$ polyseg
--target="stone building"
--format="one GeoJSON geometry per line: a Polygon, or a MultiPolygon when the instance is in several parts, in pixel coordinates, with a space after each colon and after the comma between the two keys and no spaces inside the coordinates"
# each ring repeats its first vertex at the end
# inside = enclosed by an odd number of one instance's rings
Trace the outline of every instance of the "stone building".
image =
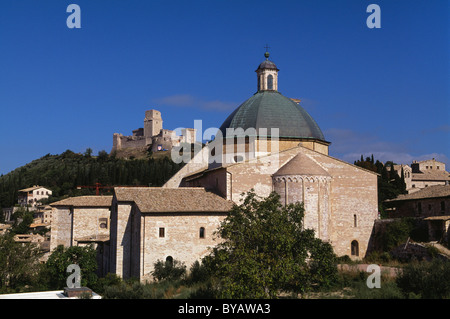
{"type": "Polygon", "coordinates": [[[108,262],[109,271],[124,278],[135,277],[143,280],[149,277],[157,260],[180,260],[190,267],[192,263],[205,255],[220,239],[213,237],[214,233],[233,205],[241,202],[243,193],[253,190],[259,195],[264,197],[275,191],[280,195],[283,203],[303,202],[305,207],[304,223],[306,227],[314,229],[317,237],[330,243],[337,255],[348,255],[354,259],[362,258],[367,252],[375,221],[378,215],[377,190],[377,174],[327,155],[329,144],[315,120],[299,105],[299,101],[283,96],[278,90],[278,69],[265,53],[266,58],[256,70],[258,87],[257,92],[230,114],[220,127],[215,139],[194,156],[189,162],[161,188],[116,187],[110,204],[109,199],[99,204],[97,199],[80,199],[83,204],[74,199],[51,204],[59,210],[53,217],[59,224],[52,235],[56,240],[53,244],[64,243],[74,245],[76,240],[94,235],[99,230],[99,218],[107,218],[110,207],[111,224],[108,228],[110,252],[108,262]],[[80,223],[81,215],[90,220],[89,225],[80,223]]]}
{"type": "Polygon", "coordinates": [[[390,217],[420,217],[424,218],[428,217],[437,216],[450,215],[450,185],[437,185],[424,188],[413,193],[399,195],[397,198],[384,201],[386,204],[393,209],[390,217]]]}
{"type": "Polygon", "coordinates": [[[431,160],[419,161],[415,161],[410,165],[394,165],[394,171],[395,169],[400,177],[402,170],[404,175],[406,185],[406,189],[408,193],[412,193],[420,190],[426,187],[438,185],[450,185],[450,173],[446,171],[445,163],[435,160],[433,157],[431,160]]]}
{"type": "Polygon", "coordinates": [[[206,255],[209,247],[213,247],[216,243],[214,232],[233,205],[232,203],[215,194],[206,191],[202,188],[185,188],[171,189],[146,187],[142,188],[130,188],[116,187],[114,191],[114,195],[112,204],[110,242],[111,250],[110,272],[115,273],[124,278],[134,277],[142,280],[149,279],[155,263],[159,260],[179,260],[185,263],[188,267],[197,260],[206,255]]]}
{"type": "Polygon", "coordinates": [[[368,247],[374,223],[378,216],[377,191],[377,174],[327,155],[330,142],[326,141],[320,128],[313,118],[294,100],[283,96],[278,90],[278,69],[266,53],[266,60],[261,63],[257,69],[258,91],[231,113],[221,126],[217,136],[222,136],[209,144],[163,186],[168,188],[185,187],[202,187],[236,203],[242,199],[241,194],[253,189],[259,195],[264,197],[275,191],[280,194],[283,203],[303,202],[305,206],[305,226],[314,229],[318,237],[332,245],[337,255],[348,255],[355,259],[364,257],[368,247]]]}
{"type": "Polygon", "coordinates": [[[149,148],[153,152],[165,150],[171,150],[173,146],[177,146],[181,143],[186,143],[190,144],[195,143],[196,137],[196,130],[192,128],[183,128],[179,137],[175,131],[163,129],[163,122],[161,112],[156,110],[149,110],[145,112],[144,127],[132,131],[133,135],[129,136],[124,136],[119,133],[113,133],[113,145],[111,153],[115,153],[120,155],[121,151],[126,150],[137,150],[145,153],[149,148]]]}
{"type": "Polygon", "coordinates": [[[80,196],[62,200],[51,204],[53,217],[50,242],[50,251],[52,252],[58,245],[62,245],[66,247],[88,245],[92,244],[97,251],[98,273],[101,276],[106,275],[109,268],[109,251],[110,220],[111,210],[112,196],[80,196]]]}
{"type": "Polygon", "coordinates": [[[428,223],[429,236],[429,240],[433,241],[433,240],[449,242],[450,210],[450,185],[436,185],[434,186],[430,186],[409,194],[399,195],[397,198],[385,201],[386,205],[391,208],[390,217],[396,218],[405,217],[414,217],[422,219],[428,223]]]}

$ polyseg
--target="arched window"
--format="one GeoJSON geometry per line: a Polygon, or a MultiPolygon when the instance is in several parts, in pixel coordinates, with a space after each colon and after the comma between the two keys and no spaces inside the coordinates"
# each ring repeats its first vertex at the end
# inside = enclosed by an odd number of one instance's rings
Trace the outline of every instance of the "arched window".
{"type": "Polygon", "coordinates": [[[355,240],[354,239],[351,243],[351,255],[354,256],[359,256],[359,245],[357,241],[355,240]]]}
{"type": "Polygon", "coordinates": [[[205,229],[204,227],[200,227],[199,232],[199,238],[205,238],[205,229]]]}
{"type": "Polygon", "coordinates": [[[272,75],[268,75],[267,80],[267,89],[269,90],[273,90],[273,77],[272,75]]]}
{"type": "Polygon", "coordinates": [[[171,256],[167,256],[166,259],[166,265],[173,266],[173,257],[171,256]]]}

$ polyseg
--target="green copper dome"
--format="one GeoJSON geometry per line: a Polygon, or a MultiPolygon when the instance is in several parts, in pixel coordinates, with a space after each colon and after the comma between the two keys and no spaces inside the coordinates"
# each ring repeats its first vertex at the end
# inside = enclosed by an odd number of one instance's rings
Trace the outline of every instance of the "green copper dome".
{"type": "Polygon", "coordinates": [[[267,136],[270,136],[271,128],[279,128],[279,138],[315,139],[325,141],[324,135],[319,127],[312,117],[299,105],[292,100],[284,96],[277,91],[265,90],[267,91],[259,91],[243,103],[225,120],[220,129],[224,137],[226,137],[226,128],[241,128],[245,130],[249,128],[255,128],[258,133],[260,128],[267,128],[267,136]]]}

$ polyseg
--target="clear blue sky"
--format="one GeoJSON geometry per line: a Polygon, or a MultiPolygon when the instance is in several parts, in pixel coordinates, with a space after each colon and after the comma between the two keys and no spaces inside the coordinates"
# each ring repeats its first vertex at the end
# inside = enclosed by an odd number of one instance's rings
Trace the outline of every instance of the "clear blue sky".
{"type": "Polygon", "coordinates": [[[203,128],[219,127],[230,112],[256,91],[256,68],[264,59],[264,46],[269,43],[271,58],[279,68],[279,91],[285,96],[302,99],[302,106],[315,118],[330,143],[330,155],[352,162],[362,155],[409,164],[414,159],[421,160],[434,157],[450,166],[450,8],[448,0],[383,1],[379,0],[302,1],[204,0],[179,1],[121,0],[1,0],[0,5],[0,173],[4,174],[46,154],[59,154],[68,149],[83,153],[88,146],[96,153],[101,150],[111,151],[113,132],[131,135],[131,130],[142,127],[145,110],[155,108],[162,112],[165,128],[192,127],[196,119],[203,120],[203,128]],[[66,7],[73,2],[81,7],[81,29],[68,29],[66,7]],[[381,7],[381,29],[368,29],[366,7],[373,2],[381,7]]]}

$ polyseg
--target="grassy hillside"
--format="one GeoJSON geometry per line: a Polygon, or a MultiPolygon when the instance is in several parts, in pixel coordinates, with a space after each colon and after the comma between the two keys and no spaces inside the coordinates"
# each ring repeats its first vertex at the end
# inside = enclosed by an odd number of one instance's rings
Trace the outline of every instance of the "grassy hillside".
{"type": "MultiPolygon", "coordinates": [[[[110,186],[127,185],[161,186],[182,167],[182,164],[175,164],[169,157],[159,154],[137,159],[126,159],[109,156],[106,152],[102,152],[96,157],[87,154],[81,155],[68,150],[60,155],[47,155],[31,162],[5,175],[0,176],[0,207],[10,207],[16,204],[18,190],[36,185],[40,185],[53,190],[52,202],[64,197],[87,194],[95,194],[95,189],[83,188],[78,190],[76,186],[93,186],[97,183],[110,186]]],[[[104,189],[102,193],[107,194],[108,190],[104,189]]]]}

